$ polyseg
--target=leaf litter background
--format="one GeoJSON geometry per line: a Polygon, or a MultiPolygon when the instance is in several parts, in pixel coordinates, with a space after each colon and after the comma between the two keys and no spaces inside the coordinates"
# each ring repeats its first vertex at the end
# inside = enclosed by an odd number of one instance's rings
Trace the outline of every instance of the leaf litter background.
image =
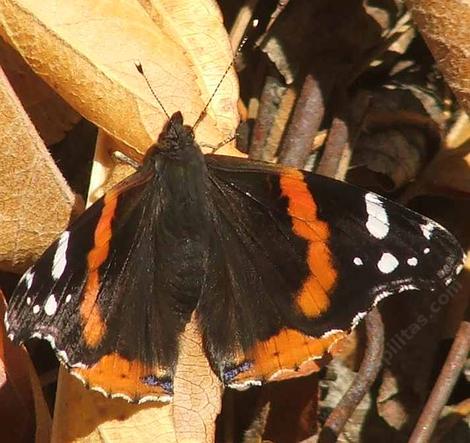
{"type": "MultiPolygon", "coordinates": [[[[237,131],[239,152],[229,143],[222,152],[290,164],[354,182],[396,199],[438,220],[456,234],[466,249],[469,243],[468,219],[470,123],[465,111],[469,112],[469,5],[463,1],[368,1],[219,1],[98,1],[0,1],[0,5],[1,127],[0,198],[0,243],[1,287],[7,300],[19,276],[85,206],[100,196],[110,185],[133,171],[111,155],[116,150],[138,160],[156,137],[165,119],[133,63],[140,60],[152,85],[169,113],[180,109],[189,123],[197,118],[223,74],[246,31],[250,38],[237,62],[241,95],[233,71],[222,83],[196,136],[201,143],[215,145],[237,131]],[[254,31],[249,24],[255,17],[260,23],[254,31]]],[[[354,379],[366,348],[366,331],[360,327],[342,346],[341,352],[321,374],[241,392],[223,391],[202,355],[201,347],[188,325],[175,384],[175,401],[170,405],[147,404],[138,407],[84,390],[80,384],[60,370],[56,387],[58,365],[47,344],[31,342],[27,349],[12,347],[0,329],[0,441],[228,441],[317,442],[319,429],[354,379]]],[[[383,366],[371,389],[354,412],[340,436],[340,441],[408,441],[465,313],[468,300],[468,271],[464,271],[454,289],[439,303],[437,313],[429,310],[434,298],[427,294],[398,296],[382,304],[385,333],[383,366]]],[[[470,364],[468,360],[436,425],[433,441],[470,441],[470,364]]]]}

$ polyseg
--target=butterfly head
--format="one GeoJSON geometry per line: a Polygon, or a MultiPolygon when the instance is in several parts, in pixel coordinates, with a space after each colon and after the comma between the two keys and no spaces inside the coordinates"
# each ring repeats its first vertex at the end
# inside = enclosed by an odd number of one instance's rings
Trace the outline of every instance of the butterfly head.
{"type": "Polygon", "coordinates": [[[146,156],[154,158],[156,157],[187,161],[188,157],[195,152],[200,152],[200,150],[194,139],[194,133],[192,127],[183,123],[183,118],[181,112],[178,111],[173,114],[164,127],[158,138],[156,143],[150,147],[146,156]]]}

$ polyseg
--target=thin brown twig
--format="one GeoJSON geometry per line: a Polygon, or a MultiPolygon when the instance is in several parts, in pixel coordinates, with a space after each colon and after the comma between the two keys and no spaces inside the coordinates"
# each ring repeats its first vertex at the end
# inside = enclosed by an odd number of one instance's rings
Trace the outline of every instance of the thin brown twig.
{"type": "Polygon", "coordinates": [[[352,153],[349,141],[349,132],[347,122],[343,114],[342,110],[344,110],[344,100],[341,100],[340,107],[340,113],[334,117],[330,128],[321,160],[316,170],[317,173],[323,175],[336,178],[340,180],[344,180],[352,153]]]}
{"type": "Polygon", "coordinates": [[[265,34],[267,34],[279,16],[286,7],[288,4],[290,0],[278,0],[276,7],[274,11],[271,15],[270,19],[265,31],[265,34]]]}
{"type": "Polygon", "coordinates": [[[318,439],[318,443],[324,443],[335,442],[342,431],[347,421],[353,413],[375,380],[381,367],[384,347],[384,330],[381,316],[376,307],[368,315],[365,320],[367,340],[367,344],[362,362],[356,378],[326,421],[318,439]]]}
{"type": "Polygon", "coordinates": [[[410,443],[423,443],[429,441],[439,418],[440,414],[448,399],[463,367],[470,351],[470,321],[466,320],[461,323],[444,365],[423,410],[416,426],[409,440],[410,443]]]}
{"type": "Polygon", "coordinates": [[[312,142],[322,122],[325,111],[325,98],[329,93],[331,83],[326,81],[321,84],[313,68],[306,77],[294,110],[280,150],[280,163],[290,166],[300,168],[304,167],[306,161],[311,151],[312,142]]]}
{"type": "Polygon", "coordinates": [[[260,99],[258,114],[254,124],[250,148],[250,158],[257,160],[265,160],[265,154],[264,149],[276,115],[282,95],[285,92],[286,88],[278,75],[272,73],[267,75],[264,87],[260,99]]]}
{"type": "Polygon", "coordinates": [[[317,174],[333,177],[339,180],[344,180],[348,170],[354,146],[357,139],[363,128],[366,114],[369,107],[370,97],[366,94],[357,94],[352,105],[354,109],[355,118],[352,116],[348,118],[345,110],[349,108],[345,90],[343,89],[338,92],[339,99],[338,104],[338,113],[333,119],[325,145],[322,158],[316,170],[317,174]]]}

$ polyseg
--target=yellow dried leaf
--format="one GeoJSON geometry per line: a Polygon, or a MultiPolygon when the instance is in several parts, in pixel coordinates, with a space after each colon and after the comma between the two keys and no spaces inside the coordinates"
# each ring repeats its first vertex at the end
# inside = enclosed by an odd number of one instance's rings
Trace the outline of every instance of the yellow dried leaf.
{"type": "Polygon", "coordinates": [[[55,238],[68,225],[75,198],[50,156],[4,74],[0,69],[0,147],[0,208],[1,224],[0,247],[0,268],[9,271],[22,271],[36,259],[55,238]]]}
{"type": "Polygon", "coordinates": [[[20,55],[4,41],[0,38],[0,66],[2,66],[11,84],[27,113],[45,144],[49,146],[58,142],[64,138],[66,132],[72,128],[80,119],[80,115],[76,112],[55,92],[39,77],[35,74],[20,55]]]}
{"type": "MultiPolygon", "coordinates": [[[[47,0],[40,2],[33,0],[11,0],[0,3],[0,16],[3,32],[36,72],[81,114],[118,139],[142,152],[155,140],[166,119],[145,82],[135,68],[135,60],[140,62],[152,86],[169,114],[178,110],[182,111],[185,121],[192,125],[204,107],[231,59],[231,52],[220,14],[212,0],[202,2],[176,1],[159,2],[122,0],[105,0],[98,2],[90,0],[70,0],[66,2],[47,0]]],[[[197,129],[198,140],[215,145],[233,132],[237,122],[236,105],[238,86],[234,73],[230,71],[211,104],[208,115],[197,129]]]]}

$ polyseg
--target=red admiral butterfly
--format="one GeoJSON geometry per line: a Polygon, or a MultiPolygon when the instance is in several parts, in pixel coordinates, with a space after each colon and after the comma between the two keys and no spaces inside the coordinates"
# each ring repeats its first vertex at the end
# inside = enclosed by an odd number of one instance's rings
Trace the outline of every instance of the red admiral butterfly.
{"type": "Polygon", "coordinates": [[[183,124],[181,113],[174,113],[140,168],[85,211],[22,277],[12,297],[5,321],[10,339],[19,344],[32,336],[48,340],[67,369],[92,389],[131,401],[170,400],[173,390],[173,377],[178,358],[179,337],[194,314],[212,368],[227,387],[241,388],[310,373],[324,364],[333,345],[346,336],[375,304],[387,296],[409,290],[440,290],[451,282],[462,266],[463,253],[455,238],[440,225],[374,193],[312,173],[230,157],[203,154],[195,142],[192,128],[183,124]]]}

